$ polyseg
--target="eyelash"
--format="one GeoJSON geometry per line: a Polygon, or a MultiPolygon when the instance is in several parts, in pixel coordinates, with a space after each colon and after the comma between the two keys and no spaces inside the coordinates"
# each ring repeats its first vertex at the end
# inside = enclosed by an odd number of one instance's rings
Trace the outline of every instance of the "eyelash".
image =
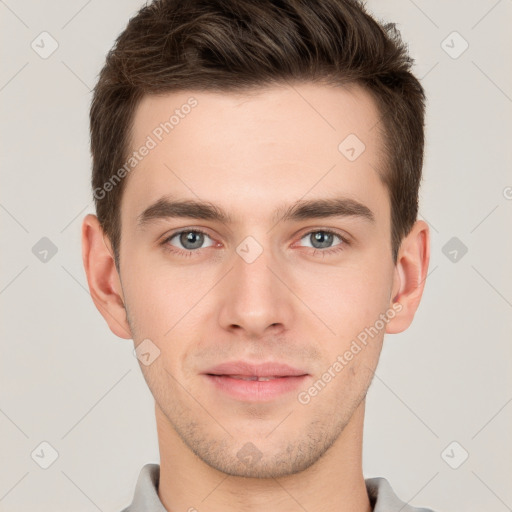
{"type": "MultiPolygon", "coordinates": [[[[180,230],[173,233],[164,239],[161,244],[166,251],[186,257],[190,257],[196,254],[202,249],[186,250],[177,248],[168,244],[168,242],[176,236],[185,233],[190,233],[190,232],[203,234],[211,238],[209,234],[200,229],[183,229],[185,230],[180,230]]],[[[350,246],[351,244],[349,240],[338,232],[328,229],[315,229],[304,234],[300,239],[301,240],[305,237],[314,233],[320,232],[333,235],[341,239],[342,243],[339,244],[332,248],[320,249],[313,248],[313,255],[315,255],[319,252],[322,256],[338,253],[344,250],[346,245],[350,246]]]]}

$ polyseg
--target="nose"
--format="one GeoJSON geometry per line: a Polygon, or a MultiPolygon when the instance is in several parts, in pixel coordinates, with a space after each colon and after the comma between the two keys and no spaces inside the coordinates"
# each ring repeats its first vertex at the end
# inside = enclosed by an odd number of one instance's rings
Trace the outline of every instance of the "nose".
{"type": "MultiPolygon", "coordinates": [[[[295,313],[292,293],[289,288],[290,277],[286,275],[285,269],[271,253],[270,249],[265,249],[253,260],[244,253],[243,248],[234,255],[232,268],[222,283],[220,303],[219,322],[223,329],[234,332],[238,331],[246,338],[256,339],[269,334],[279,334],[287,330],[291,327],[295,313]]],[[[249,253],[256,249],[249,244],[249,253]]]]}

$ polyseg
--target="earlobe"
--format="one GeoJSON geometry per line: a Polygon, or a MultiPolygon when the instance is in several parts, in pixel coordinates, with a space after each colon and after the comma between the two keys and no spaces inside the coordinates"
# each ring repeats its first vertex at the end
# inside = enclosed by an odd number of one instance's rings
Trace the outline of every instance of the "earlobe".
{"type": "Polygon", "coordinates": [[[427,274],[430,254],[429,226],[423,221],[419,219],[413,226],[409,234],[403,239],[397,260],[393,285],[393,298],[390,307],[397,310],[397,304],[401,305],[399,311],[394,318],[389,321],[386,327],[386,333],[392,334],[401,332],[407,329],[411,323],[418,307],[423,293],[427,274]]]}
{"type": "Polygon", "coordinates": [[[96,216],[89,213],[84,219],[82,225],[82,257],[91,296],[95,305],[104,318],[112,332],[123,339],[131,339],[132,337],[127,319],[120,279],[116,268],[110,243],[106,237],[96,216]]]}

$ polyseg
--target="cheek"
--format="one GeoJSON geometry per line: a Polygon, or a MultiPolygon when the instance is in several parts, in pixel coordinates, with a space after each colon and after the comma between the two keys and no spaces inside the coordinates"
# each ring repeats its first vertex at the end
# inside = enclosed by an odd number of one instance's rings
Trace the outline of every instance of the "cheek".
{"type": "Polygon", "coordinates": [[[361,260],[347,264],[341,261],[339,267],[333,266],[326,267],[313,273],[304,271],[298,278],[296,282],[300,284],[297,295],[327,324],[336,335],[345,338],[355,335],[358,331],[375,322],[388,306],[391,280],[390,271],[377,262],[366,262],[361,260]]]}
{"type": "Polygon", "coordinates": [[[177,322],[178,318],[184,314],[182,310],[184,306],[183,293],[179,293],[180,288],[170,274],[158,269],[151,265],[133,259],[125,262],[129,270],[123,280],[123,288],[129,307],[131,316],[139,331],[138,335],[144,338],[159,339],[177,322]]]}
{"type": "Polygon", "coordinates": [[[161,375],[157,378],[153,378],[155,386],[158,380],[171,378],[165,373],[166,368],[174,376],[182,372],[182,362],[202,322],[204,313],[200,303],[208,287],[197,284],[197,272],[188,271],[184,272],[178,268],[171,268],[158,262],[148,263],[149,259],[143,265],[142,258],[132,258],[126,266],[135,269],[123,281],[123,287],[129,307],[130,319],[134,337],[137,343],[149,338],[158,348],[160,355],[151,366],[142,367],[146,377],[161,375]]]}

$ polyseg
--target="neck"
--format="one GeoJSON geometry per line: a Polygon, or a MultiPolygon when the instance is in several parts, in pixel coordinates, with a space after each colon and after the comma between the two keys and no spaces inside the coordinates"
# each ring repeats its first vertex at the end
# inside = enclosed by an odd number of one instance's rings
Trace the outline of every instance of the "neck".
{"type": "Polygon", "coordinates": [[[183,442],[158,406],[155,406],[161,463],[158,496],[168,512],[186,511],[213,512],[237,512],[242,509],[252,512],[267,512],[272,509],[287,512],[371,512],[372,508],[368,496],[362,470],[362,440],[365,400],[363,400],[354,413],[350,421],[337,439],[318,461],[304,471],[278,478],[248,478],[228,475],[209,466],[195,455],[183,442]]]}

